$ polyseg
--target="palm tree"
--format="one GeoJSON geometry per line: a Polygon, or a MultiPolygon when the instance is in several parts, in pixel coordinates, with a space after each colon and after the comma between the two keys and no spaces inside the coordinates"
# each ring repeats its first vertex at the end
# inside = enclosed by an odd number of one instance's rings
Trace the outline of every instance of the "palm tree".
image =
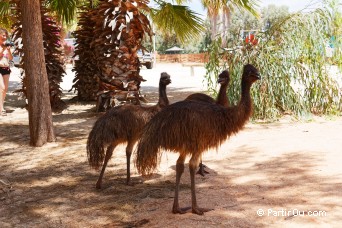
{"type": "MultiPolygon", "coordinates": [[[[43,42],[42,41],[42,24],[40,8],[41,0],[30,1],[30,5],[28,0],[2,0],[0,6],[0,13],[1,25],[3,25],[4,18],[9,18],[10,6],[14,7],[15,5],[22,4],[23,30],[23,44],[26,46],[24,58],[27,64],[26,64],[25,69],[28,76],[27,79],[27,95],[29,103],[29,119],[31,144],[35,146],[41,146],[47,142],[55,140],[52,122],[51,108],[48,101],[49,101],[47,76],[45,63],[43,42]],[[39,53],[32,58],[30,57],[32,53],[39,53]],[[33,17],[36,21],[30,21],[33,17]]],[[[74,17],[76,10],[77,2],[83,2],[81,1],[69,1],[47,0],[43,2],[57,13],[55,14],[67,22],[71,22],[74,17]],[[69,4],[63,4],[63,2],[69,4]]],[[[10,19],[8,24],[10,25],[10,19]]]]}
{"type": "Polygon", "coordinates": [[[73,34],[76,40],[77,45],[74,51],[74,55],[78,57],[74,62],[75,77],[73,81],[74,83],[72,87],[77,92],[77,96],[78,100],[85,101],[89,101],[96,100],[99,84],[98,78],[99,70],[96,63],[97,62],[95,54],[95,47],[91,45],[93,39],[94,33],[95,22],[92,18],[96,17],[97,11],[93,4],[91,3],[80,7],[79,18],[77,26],[77,30],[73,34]]]}
{"type": "MultiPolygon", "coordinates": [[[[28,86],[27,91],[29,103],[29,108],[30,128],[31,144],[39,146],[49,141],[54,140],[54,135],[52,127],[51,114],[45,102],[46,98],[45,92],[49,91],[48,86],[44,84],[44,79],[47,78],[46,73],[45,58],[39,55],[39,58],[29,58],[30,53],[35,53],[44,49],[43,42],[33,43],[31,42],[34,37],[36,41],[41,39],[41,25],[37,27],[37,20],[41,24],[40,6],[41,0],[36,0],[32,1],[26,0],[3,0],[0,4],[0,20],[3,25],[5,16],[10,10],[10,6],[16,3],[20,2],[25,9],[23,9],[23,30],[26,31],[23,38],[23,43],[26,47],[25,51],[25,61],[27,61],[27,66],[25,66],[26,73],[29,74],[28,79],[28,86]],[[24,21],[29,16],[35,16],[35,23],[29,20],[24,21]],[[36,75],[41,75],[41,80],[36,81],[36,75]],[[40,21],[36,18],[40,14],[40,21]],[[46,121],[39,121],[43,118],[46,121]],[[33,30],[36,34],[31,34],[33,30]],[[36,67],[31,68],[31,64],[36,67]],[[47,111],[40,112],[43,109],[47,111]],[[36,70],[40,70],[39,74],[36,70]],[[45,127],[41,127],[42,123],[45,127]],[[32,63],[35,59],[37,61],[32,63]],[[40,108],[36,106],[43,106],[40,108]]],[[[192,11],[187,7],[179,5],[185,1],[177,0],[175,5],[161,0],[156,0],[157,8],[151,8],[139,3],[147,3],[149,1],[137,0],[137,9],[149,13],[155,24],[161,30],[176,34],[182,42],[190,39],[194,36],[199,35],[203,28],[201,19],[192,11]]],[[[68,23],[75,19],[77,7],[81,4],[89,1],[75,0],[64,1],[58,0],[46,0],[42,2],[54,12],[57,17],[68,23]]],[[[144,20],[145,22],[141,25],[148,29],[143,31],[151,35],[149,22],[144,20]]],[[[134,51],[141,46],[137,44],[129,49],[133,52],[127,54],[134,56],[134,51]]],[[[225,2],[217,0],[212,2],[211,6],[225,2]]],[[[133,79],[139,79],[138,73],[135,73],[133,79]]],[[[134,68],[127,71],[132,73],[134,68]]],[[[94,0],[90,3],[98,2],[94,0]]],[[[245,3],[250,1],[241,1],[245,3]]],[[[137,64],[139,63],[133,60],[137,64]]]]}
{"type": "MultiPolygon", "coordinates": [[[[33,146],[41,146],[48,142],[55,141],[55,135],[52,122],[51,101],[50,103],[51,93],[49,95],[49,84],[47,74],[48,68],[45,62],[46,52],[44,55],[43,34],[42,24],[54,24],[50,21],[48,22],[42,17],[41,10],[42,9],[40,0],[4,0],[0,2],[0,22],[1,26],[6,25],[5,27],[10,28],[13,24],[17,22],[16,17],[20,16],[22,23],[22,39],[23,45],[27,48],[23,49],[24,55],[26,78],[27,93],[29,118],[30,144],[33,146]],[[20,9],[20,14],[11,14],[13,11],[17,13],[20,9]]],[[[56,32],[53,25],[48,35],[50,37],[50,41],[55,39],[51,35],[56,32]]],[[[18,29],[17,31],[18,35],[20,32],[18,29]]],[[[54,94],[58,96],[58,93],[54,94]]]]}
{"type": "Polygon", "coordinates": [[[203,5],[206,10],[207,8],[207,14],[210,21],[211,31],[211,39],[213,40],[219,36],[223,39],[229,27],[231,12],[236,9],[246,10],[252,13],[253,15],[258,16],[257,10],[256,9],[258,0],[235,0],[231,1],[225,0],[201,0],[203,5]]]}
{"type": "Polygon", "coordinates": [[[139,90],[140,84],[143,79],[139,74],[140,70],[140,66],[136,51],[145,49],[142,45],[143,40],[147,38],[151,39],[153,33],[148,15],[155,23],[155,25],[158,29],[168,33],[176,33],[180,40],[185,41],[199,35],[202,30],[202,21],[195,13],[185,6],[175,5],[158,0],[155,8],[148,7],[143,0],[128,1],[116,0],[113,1],[99,1],[98,7],[93,9],[87,8],[86,12],[82,13],[78,26],[79,29],[75,32],[76,40],[78,44],[75,51],[80,57],[75,63],[76,77],[74,87],[78,92],[78,97],[82,100],[93,99],[95,94],[99,95],[98,104],[98,110],[104,110],[112,105],[110,100],[123,99],[128,95],[128,89],[136,96],[135,102],[139,102],[139,90]],[[134,81],[135,86],[131,87],[130,81],[134,81]],[[89,69],[88,73],[84,69],[89,69]],[[87,53],[83,52],[87,49],[87,53]]]}
{"type": "MultiPolygon", "coordinates": [[[[43,42],[45,57],[45,63],[47,71],[49,86],[50,101],[51,107],[54,112],[60,111],[66,108],[65,102],[61,99],[62,91],[60,87],[60,83],[65,73],[63,67],[62,48],[60,40],[61,29],[50,15],[49,10],[44,7],[42,4],[40,7],[41,14],[41,18],[43,33],[43,42]]],[[[12,12],[16,22],[12,26],[13,30],[12,39],[18,42],[22,37],[23,25],[22,10],[22,6],[19,1],[15,1],[15,7],[12,12]]],[[[25,71],[23,73],[22,89],[19,91],[23,92],[24,96],[27,97],[27,83],[25,71]]],[[[23,56],[23,51],[25,48],[25,46],[21,47],[17,46],[17,50],[20,56],[23,56]]],[[[22,66],[26,66],[25,62],[21,62],[22,66]]]]}
{"type": "Polygon", "coordinates": [[[48,142],[55,141],[55,137],[52,120],[51,108],[49,99],[47,73],[46,67],[44,63],[45,61],[43,42],[42,26],[40,10],[40,0],[21,0],[20,2],[22,11],[23,33],[23,44],[26,48],[24,50],[24,57],[26,64],[25,69],[28,81],[27,86],[28,109],[29,115],[30,144],[34,146],[41,146],[48,142]]]}
{"type": "MultiPolygon", "coordinates": [[[[61,32],[60,28],[51,15],[52,14],[45,6],[45,2],[41,1],[40,11],[43,33],[43,41],[45,56],[45,62],[47,70],[49,85],[50,102],[53,111],[59,111],[64,109],[67,105],[61,100],[62,91],[59,85],[65,72],[63,68],[63,62],[61,57],[62,53],[61,44],[59,36],[61,32]]],[[[21,2],[18,0],[8,0],[1,3],[0,8],[0,12],[3,18],[9,18],[11,19],[6,21],[8,25],[12,27],[12,38],[19,44],[22,37],[22,11],[21,2]]],[[[23,92],[25,98],[27,95],[27,82],[24,70],[23,75],[22,89],[18,91],[23,92]]],[[[17,45],[17,51],[20,56],[23,56],[23,52],[24,46],[17,45]]],[[[23,61],[21,65],[25,65],[23,61]]]]}

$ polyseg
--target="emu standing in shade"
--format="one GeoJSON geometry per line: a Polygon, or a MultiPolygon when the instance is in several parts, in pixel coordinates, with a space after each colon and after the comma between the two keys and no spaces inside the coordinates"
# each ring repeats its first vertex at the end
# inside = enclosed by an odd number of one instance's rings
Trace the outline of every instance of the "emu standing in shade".
{"type": "Polygon", "coordinates": [[[141,135],[144,126],[152,117],[166,106],[170,104],[166,94],[166,86],[171,83],[170,75],[164,72],[161,75],[159,83],[159,100],[157,104],[151,107],[136,105],[124,105],[115,107],[109,110],[96,121],[88,137],[87,144],[87,152],[89,165],[93,168],[98,169],[102,164],[102,169],[100,175],[96,184],[96,188],[100,189],[102,184],[102,179],[108,162],[111,157],[116,146],[119,144],[127,142],[126,152],[127,168],[127,175],[126,184],[130,186],[130,159],[134,145],[141,135]]]}
{"type": "Polygon", "coordinates": [[[190,156],[189,166],[191,182],[192,213],[201,215],[210,210],[206,208],[201,208],[197,205],[195,186],[195,173],[200,161],[201,156],[203,152],[211,148],[217,147],[223,143],[227,138],[241,130],[252,114],[252,100],[250,94],[250,89],[253,83],[260,78],[258,70],[253,66],[249,64],[244,66],[241,84],[241,98],[238,104],[230,107],[199,101],[186,100],[175,103],[165,108],[151,119],[149,123],[144,127],[144,133],[140,139],[137,148],[136,165],[139,173],[145,175],[153,172],[156,168],[160,161],[160,152],[162,148],[170,151],[179,153],[179,157],[176,164],[176,184],[174,201],[172,211],[174,213],[185,213],[185,211],[179,207],[179,202],[178,198],[179,192],[179,187],[181,176],[184,171],[184,163],[187,156],[190,156]]]}

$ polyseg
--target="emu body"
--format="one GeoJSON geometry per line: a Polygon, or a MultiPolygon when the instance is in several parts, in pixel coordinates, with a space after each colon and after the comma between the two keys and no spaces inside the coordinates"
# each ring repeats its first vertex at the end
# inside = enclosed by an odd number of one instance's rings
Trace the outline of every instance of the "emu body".
{"type": "Polygon", "coordinates": [[[160,149],[164,149],[179,153],[179,157],[176,164],[176,184],[174,201],[172,211],[174,213],[186,213],[179,206],[178,198],[179,192],[179,185],[181,176],[184,171],[184,163],[187,156],[190,156],[189,166],[191,181],[192,211],[193,213],[201,215],[210,209],[207,209],[198,207],[196,198],[195,187],[195,171],[199,164],[202,153],[208,149],[217,147],[222,143],[230,136],[241,130],[252,114],[252,100],[250,94],[250,89],[253,83],[259,79],[259,72],[254,66],[250,65],[244,66],[241,85],[242,93],[240,101],[236,106],[226,107],[216,104],[200,101],[186,100],[172,104],[164,109],[153,117],[144,129],[144,133],[139,142],[137,148],[137,153],[136,164],[138,171],[144,175],[151,173],[156,168],[160,161],[160,149]]]}
{"type": "Polygon", "coordinates": [[[162,73],[160,78],[159,87],[159,100],[156,105],[148,107],[137,105],[126,105],[115,107],[109,110],[96,121],[88,137],[87,144],[87,152],[89,165],[93,168],[98,169],[102,164],[102,168],[98,180],[96,184],[96,188],[101,188],[103,175],[109,160],[112,156],[114,149],[118,144],[127,142],[126,151],[127,173],[126,184],[130,185],[130,159],[134,145],[141,135],[144,126],[151,118],[163,108],[169,104],[166,94],[166,86],[171,83],[170,76],[166,73],[162,73]]]}

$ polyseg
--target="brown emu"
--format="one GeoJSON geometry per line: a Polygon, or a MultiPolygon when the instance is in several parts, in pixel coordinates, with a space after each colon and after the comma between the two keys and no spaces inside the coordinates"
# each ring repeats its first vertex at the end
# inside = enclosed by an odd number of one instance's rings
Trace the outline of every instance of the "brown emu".
{"type": "Polygon", "coordinates": [[[229,105],[229,101],[227,95],[227,90],[230,80],[230,76],[228,71],[226,70],[225,70],[221,72],[218,77],[218,82],[221,85],[219,91],[217,98],[215,100],[211,97],[205,94],[201,93],[195,93],[188,96],[185,100],[194,100],[206,102],[219,104],[225,107],[228,107],[229,105]]]}
{"type": "Polygon", "coordinates": [[[127,166],[127,176],[126,183],[130,185],[130,159],[134,145],[141,135],[144,125],[157,113],[166,106],[170,104],[166,94],[166,86],[171,83],[170,75],[164,72],[161,75],[159,83],[159,100],[157,104],[153,106],[147,107],[136,105],[126,105],[114,107],[108,111],[96,121],[88,137],[87,144],[87,153],[89,165],[93,168],[98,169],[102,164],[102,169],[100,175],[96,184],[96,188],[101,188],[103,175],[108,162],[112,155],[115,148],[118,144],[127,142],[126,152],[127,166]]]}
{"type": "MultiPolygon", "coordinates": [[[[230,77],[229,72],[226,70],[220,73],[218,77],[218,83],[220,83],[221,84],[218,95],[216,99],[216,101],[211,97],[205,94],[201,93],[195,93],[188,96],[185,100],[194,100],[212,103],[214,103],[227,107],[229,106],[229,101],[227,95],[227,89],[230,81],[230,77]]],[[[202,163],[202,158],[199,165],[199,171],[198,169],[197,174],[203,175],[204,177],[205,173],[210,173],[203,168],[207,167],[202,163]]]]}
{"type": "Polygon", "coordinates": [[[217,147],[222,143],[230,136],[241,130],[252,114],[252,100],[250,94],[250,89],[253,83],[259,79],[259,71],[253,66],[249,64],[244,66],[241,84],[241,97],[240,101],[236,106],[224,107],[220,105],[199,101],[186,100],[175,103],[165,108],[151,119],[149,123],[144,127],[144,132],[137,146],[136,166],[139,172],[144,175],[151,173],[156,168],[160,161],[160,149],[164,149],[179,153],[179,157],[176,164],[176,183],[175,194],[172,213],[186,213],[179,206],[178,195],[181,176],[184,171],[184,163],[187,156],[191,156],[189,163],[191,182],[192,213],[201,215],[210,209],[199,208],[196,201],[195,184],[195,173],[200,161],[201,154],[210,148],[217,147]]]}

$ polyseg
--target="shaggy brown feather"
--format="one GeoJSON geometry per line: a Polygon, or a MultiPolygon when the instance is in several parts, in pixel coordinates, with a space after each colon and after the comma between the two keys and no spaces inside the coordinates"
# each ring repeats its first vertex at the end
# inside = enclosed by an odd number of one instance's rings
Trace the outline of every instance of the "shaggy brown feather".
{"type": "Polygon", "coordinates": [[[160,78],[159,87],[159,101],[155,106],[146,107],[135,105],[126,105],[115,107],[109,110],[96,121],[88,137],[87,146],[87,152],[89,165],[93,168],[98,169],[102,164],[102,169],[96,185],[97,188],[101,188],[102,178],[109,159],[111,158],[113,151],[118,144],[127,142],[126,152],[127,166],[127,184],[130,184],[130,159],[134,144],[139,138],[146,123],[157,113],[164,107],[168,105],[169,101],[166,94],[166,86],[171,83],[170,76],[166,73],[162,73],[160,78]]]}
{"type": "Polygon", "coordinates": [[[154,116],[144,129],[144,133],[139,142],[137,148],[137,152],[136,165],[139,173],[145,175],[153,172],[159,163],[161,154],[160,149],[164,149],[179,153],[180,155],[176,165],[176,188],[173,209],[173,213],[185,213],[179,208],[178,201],[178,197],[179,181],[184,169],[184,163],[186,156],[190,155],[191,157],[189,164],[191,180],[192,206],[192,213],[201,214],[208,210],[199,208],[196,201],[194,176],[196,167],[198,167],[201,155],[205,151],[211,148],[217,147],[223,143],[228,137],[242,129],[244,125],[252,114],[252,102],[250,94],[250,89],[253,83],[259,79],[259,71],[253,66],[248,64],[244,66],[241,85],[242,94],[240,101],[237,106],[228,107],[201,101],[186,100],[170,105],[154,116]]]}

